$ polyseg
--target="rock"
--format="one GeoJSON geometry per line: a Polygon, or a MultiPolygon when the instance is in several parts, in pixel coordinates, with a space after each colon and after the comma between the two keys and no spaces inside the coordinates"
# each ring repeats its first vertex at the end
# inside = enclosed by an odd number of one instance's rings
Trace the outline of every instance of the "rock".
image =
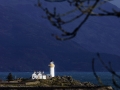
{"type": "MultiPolygon", "coordinates": [[[[18,83],[18,86],[21,82],[22,84],[24,82],[26,87],[31,87],[29,86],[36,87],[51,87],[54,89],[49,88],[52,90],[58,90],[56,89],[61,90],[66,90],[64,89],[71,90],[113,90],[111,86],[99,86],[94,84],[90,82],[81,82],[74,79],[70,76],[58,76],[48,79],[33,80],[31,81],[32,80],[27,81],[29,80],[25,81],[22,82],[22,81],[18,83]]],[[[9,83],[5,85],[11,85],[11,83],[9,84],[9,83]]],[[[20,84],[23,85],[21,87],[24,85],[20,84]]]]}

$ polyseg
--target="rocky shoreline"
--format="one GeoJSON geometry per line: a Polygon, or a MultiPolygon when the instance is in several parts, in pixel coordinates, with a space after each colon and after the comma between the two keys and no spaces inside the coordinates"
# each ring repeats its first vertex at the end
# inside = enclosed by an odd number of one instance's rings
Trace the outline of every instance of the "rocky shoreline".
{"type": "Polygon", "coordinates": [[[47,90],[45,89],[49,90],[47,89],[54,90],[112,90],[114,89],[110,86],[99,86],[94,84],[90,82],[81,82],[77,80],[75,80],[70,76],[58,76],[48,79],[31,80],[29,79],[24,80],[20,79],[22,80],[17,80],[6,82],[1,82],[0,85],[0,89],[3,89],[4,90],[8,88],[10,89],[15,88],[15,90],[17,90],[21,88],[21,89],[26,90],[27,88],[27,90],[31,89],[29,90],[34,89],[42,89],[47,90]]]}
{"type": "Polygon", "coordinates": [[[112,87],[108,86],[104,86],[92,87],[31,87],[25,86],[27,87],[0,87],[0,90],[38,90],[36,89],[41,90],[113,90],[112,87]]]}

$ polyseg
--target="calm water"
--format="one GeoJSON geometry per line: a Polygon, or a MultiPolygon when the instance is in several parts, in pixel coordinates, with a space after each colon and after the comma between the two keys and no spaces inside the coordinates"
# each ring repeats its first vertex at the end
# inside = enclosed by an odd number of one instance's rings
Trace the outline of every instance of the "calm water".
{"type": "MultiPolygon", "coordinates": [[[[99,84],[98,83],[94,75],[93,76],[93,72],[56,72],[56,76],[59,76],[57,75],[62,76],[72,76],[73,78],[82,82],[91,82],[95,84],[99,84]]],[[[101,79],[104,85],[110,85],[114,87],[114,85],[112,83],[111,77],[112,75],[108,72],[97,72],[97,74],[101,79]]],[[[17,78],[23,77],[24,78],[30,78],[33,72],[11,72],[14,77],[17,78]]],[[[6,80],[6,78],[9,73],[10,72],[0,72],[0,79],[5,80],[6,80]]],[[[116,81],[120,86],[120,81],[117,77],[116,80],[116,81]]],[[[47,74],[48,74],[48,72],[44,73],[47,74]]],[[[120,72],[117,73],[120,75],[120,72]]]]}

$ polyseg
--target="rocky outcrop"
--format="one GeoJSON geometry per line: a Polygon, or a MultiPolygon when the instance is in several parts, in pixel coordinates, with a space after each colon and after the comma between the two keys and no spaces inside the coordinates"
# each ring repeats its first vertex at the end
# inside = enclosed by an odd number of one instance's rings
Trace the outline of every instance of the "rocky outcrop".
{"type": "Polygon", "coordinates": [[[63,87],[63,89],[67,88],[67,90],[113,90],[111,86],[99,86],[94,84],[90,82],[81,82],[72,78],[71,76],[58,76],[54,77],[50,79],[44,79],[46,80],[42,79],[35,81],[28,82],[30,81],[26,82],[27,87],[28,86],[32,86],[33,84],[33,86],[42,87],[49,87],[50,89],[50,87],[54,90],[55,89],[56,90],[60,90],[58,89],[62,90],[63,87]],[[34,83],[38,82],[37,83],[37,84],[34,83]]]}
{"type": "Polygon", "coordinates": [[[27,89],[27,90],[31,89],[30,90],[33,88],[33,89],[37,89],[40,88],[38,89],[50,90],[48,89],[53,90],[112,90],[114,89],[110,86],[99,86],[94,84],[90,82],[81,82],[72,78],[71,76],[58,76],[48,79],[31,80],[29,79],[21,79],[21,81],[16,81],[18,80],[12,81],[8,81],[10,82],[5,81],[0,83],[0,90],[3,89],[7,88],[8,87],[12,89],[13,88],[15,88],[17,90],[24,89],[25,87],[25,90],[27,89]]]}

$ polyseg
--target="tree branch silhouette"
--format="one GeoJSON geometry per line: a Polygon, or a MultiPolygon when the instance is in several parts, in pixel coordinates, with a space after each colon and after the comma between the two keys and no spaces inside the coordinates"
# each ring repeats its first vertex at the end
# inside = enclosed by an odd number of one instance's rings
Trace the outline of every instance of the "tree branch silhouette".
{"type": "Polygon", "coordinates": [[[92,67],[93,73],[96,78],[96,79],[101,86],[103,86],[102,80],[100,78],[97,74],[95,70],[94,65],[95,59],[93,57],[92,63],[92,67]]]}
{"type": "MultiPolygon", "coordinates": [[[[112,74],[112,82],[114,86],[120,89],[120,85],[116,82],[115,78],[116,76],[119,80],[120,79],[120,75],[119,75],[112,69],[111,62],[109,62],[109,66],[107,66],[101,58],[99,53],[97,53],[98,58],[102,64],[108,71],[109,72],[112,74]]],[[[92,67],[93,73],[100,85],[104,85],[103,84],[100,78],[95,71],[94,67],[94,63],[95,59],[93,59],[92,62],[92,67]]]]}
{"type": "Polygon", "coordinates": [[[46,14],[46,16],[42,18],[45,18],[49,20],[51,24],[62,32],[63,33],[59,36],[55,34],[52,34],[52,36],[53,36],[58,40],[64,41],[62,40],[68,40],[75,37],[77,35],[78,31],[80,31],[81,28],[91,15],[92,16],[113,16],[120,17],[120,11],[117,11],[113,9],[111,12],[101,8],[101,6],[109,1],[112,1],[110,0],[45,0],[46,2],[50,2],[50,4],[54,3],[55,2],[64,2],[66,1],[69,5],[70,3],[70,7],[73,6],[74,6],[74,9],[72,10],[66,11],[65,13],[61,14],[58,13],[60,12],[56,10],[56,7],[53,8],[53,13],[48,10],[48,8],[44,7],[40,1],[40,0],[37,1],[39,2],[35,5],[41,8],[46,14]],[[84,19],[80,21],[79,25],[74,28],[70,33],[69,30],[64,29],[63,26],[64,25],[68,24],[69,23],[74,23],[72,22],[80,18],[84,18],[82,17],[85,16],[84,19]],[[69,15],[69,14],[73,14],[75,11],[79,11],[81,13],[73,17],[68,20],[67,21],[62,18],[69,15]],[[93,10],[98,9],[99,11],[100,12],[96,12],[93,10]]]}
{"type": "MultiPolygon", "coordinates": [[[[51,24],[63,33],[59,36],[55,34],[52,34],[52,36],[56,38],[56,39],[61,41],[66,40],[68,40],[74,38],[77,34],[78,32],[88,19],[89,17],[93,17],[97,16],[95,17],[111,16],[118,17],[119,19],[120,15],[120,11],[118,11],[114,9],[113,9],[110,11],[106,10],[106,9],[101,7],[102,5],[107,3],[112,0],[44,0],[50,2],[50,4],[54,3],[55,2],[59,2],[59,3],[63,2],[67,2],[70,6],[74,7],[74,9],[67,11],[64,13],[60,13],[58,12],[56,7],[53,8],[53,12],[50,12],[48,8],[42,5],[42,3],[38,0],[38,4],[37,2],[36,6],[39,7],[45,12],[46,16],[43,16],[43,18],[48,19],[51,24]],[[72,21],[75,21],[81,18],[82,18],[83,18],[77,26],[76,24],[76,26],[72,31],[64,29],[63,25],[64,26],[69,23],[75,23],[72,21]],[[70,15],[70,14],[74,14],[77,11],[81,12],[80,13],[73,17],[69,17],[69,20],[65,20],[64,17],[70,15]],[[98,11],[94,11],[97,9],[98,9],[98,11]]],[[[113,83],[116,87],[120,88],[120,84],[119,86],[115,80],[115,76],[116,77],[120,79],[120,75],[119,75],[113,70],[110,62],[109,61],[109,66],[107,66],[101,58],[99,52],[97,55],[99,59],[102,64],[112,75],[112,79],[113,83]]],[[[103,84],[101,80],[98,76],[96,72],[95,73],[94,62],[95,61],[93,58],[92,65],[93,73],[97,80],[100,84],[100,85],[104,85],[103,84]]]]}

